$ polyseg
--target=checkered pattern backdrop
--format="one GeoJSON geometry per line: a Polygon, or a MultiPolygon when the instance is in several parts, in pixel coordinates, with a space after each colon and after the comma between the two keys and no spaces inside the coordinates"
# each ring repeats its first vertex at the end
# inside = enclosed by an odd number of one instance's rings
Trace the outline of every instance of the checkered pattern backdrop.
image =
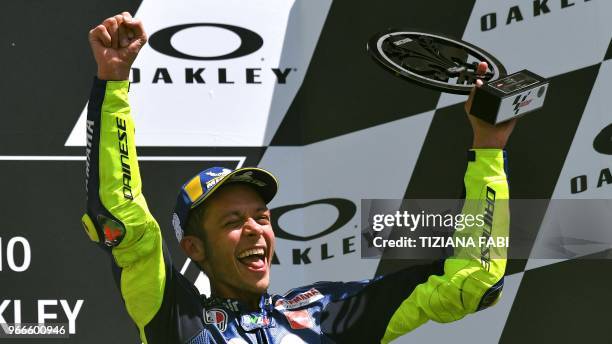
{"type": "MultiPolygon", "coordinates": [[[[360,198],[459,198],[471,132],[462,110],[465,97],[442,94],[400,80],[376,66],[364,51],[369,35],[388,27],[407,27],[452,35],[478,45],[499,58],[510,72],[527,68],[552,80],[545,108],[520,120],[508,146],[512,197],[528,199],[581,198],[612,199],[612,180],[604,178],[612,167],[610,140],[612,79],[612,2],[581,0],[426,1],[417,3],[397,0],[378,2],[329,0],[227,1],[97,1],[3,2],[1,8],[3,80],[0,87],[3,114],[0,129],[0,203],[3,214],[0,249],[0,315],[10,322],[19,308],[23,322],[37,322],[39,300],[58,300],[48,311],[58,313],[58,322],[66,322],[59,300],[66,300],[71,308],[82,299],[75,332],[67,343],[137,343],[137,333],[123,308],[105,256],[88,242],[78,222],[84,207],[83,172],[84,112],[95,67],[86,38],[88,30],[107,16],[126,10],[142,18],[150,35],[169,26],[190,23],[221,23],[248,28],[263,38],[263,48],[247,56],[231,60],[197,61],[167,56],[147,46],[134,66],[131,101],[136,121],[144,188],[151,210],[166,230],[164,234],[176,265],[205,292],[207,281],[174,245],[169,216],[178,188],[187,177],[209,166],[259,166],[277,173],[282,188],[270,207],[303,204],[301,211],[283,214],[278,225],[283,231],[301,236],[320,233],[341,215],[322,199],[338,198],[360,205],[360,198]],[[7,243],[14,237],[25,237],[31,250],[31,262],[26,272],[13,271],[7,264],[7,243]],[[578,176],[585,181],[580,193],[572,193],[571,180],[578,176]]],[[[452,324],[429,323],[401,339],[399,343],[585,342],[610,343],[609,311],[612,307],[609,251],[593,250],[591,259],[548,260],[530,259],[510,261],[502,300],[496,306],[452,324]]],[[[355,280],[395,271],[409,262],[361,260],[359,253],[343,249],[345,240],[359,246],[359,215],[352,216],[335,232],[313,240],[291,240],[278,235],[277,263],[273,267],[273,291],[281,291],[318,280],[355,280]]],[[[171,44],[200,56],[216,56],[236,48],[241,40],[227,30],[199,28],[177,35],[171,44]]],[[[539,227],[538,241],[547,241],[547,226],[539,227]]],[[[14,245],[15,262],[23,261],[21,246],[14,245]]],[[[537,219],[544,224],[548,214],[543,210],[537,219]]]]}

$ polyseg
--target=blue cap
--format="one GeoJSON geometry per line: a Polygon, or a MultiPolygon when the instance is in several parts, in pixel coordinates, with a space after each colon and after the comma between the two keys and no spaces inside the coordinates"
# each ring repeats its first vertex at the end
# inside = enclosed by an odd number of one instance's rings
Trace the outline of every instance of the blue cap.
{"type": "Polygon", "coordinates": [[[179,241],[183,238],[188,218],[191,210],[203,203],[212,193],[224,184],[233,183],[246,183],[254,187],[266,204],[270,202],[277,192],[278,187],[278,183],[274,175],[263,169],[252,167],[241,168],[234,170],[222,167],[213,167],[202,171],[184,184],[180,190],[172,217],[172,223],[176,236],[179,241]]]}

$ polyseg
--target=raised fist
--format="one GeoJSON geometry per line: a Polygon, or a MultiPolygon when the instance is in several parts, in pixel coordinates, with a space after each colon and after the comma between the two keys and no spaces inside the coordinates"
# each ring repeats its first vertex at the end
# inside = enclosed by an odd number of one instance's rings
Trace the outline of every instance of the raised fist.
{"type": "Polygon", "coordinates": [[[104,80],[128,80],[130,69],[140,50],[146,44],[147,38],[142,22],[138,19],[133,19],[129,12],[125,12],[106,19],[99,25],[89,31],[89,40],[91,48],[98,66],[97,73],[98,78],[104,80]]]}

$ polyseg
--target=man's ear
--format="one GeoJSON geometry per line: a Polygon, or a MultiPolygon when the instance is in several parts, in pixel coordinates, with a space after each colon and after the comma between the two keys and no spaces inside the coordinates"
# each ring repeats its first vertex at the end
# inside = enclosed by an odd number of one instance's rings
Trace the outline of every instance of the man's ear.
{"type": "Polygon", "coordinates": [[[204,244],[201,239],[196,236],[191,235],[187,235],[180,240],[180,245],[185,254],[194,262],[199,263],[205,260],[206,254],[204,244]]]}

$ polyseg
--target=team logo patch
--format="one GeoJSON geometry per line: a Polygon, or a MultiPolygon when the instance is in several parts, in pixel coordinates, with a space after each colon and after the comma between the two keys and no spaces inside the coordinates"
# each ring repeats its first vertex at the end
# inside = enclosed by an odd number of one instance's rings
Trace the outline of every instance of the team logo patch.
{"type": "Polygon", "coordinates": [[[112,219],[102,215],[98,215],[97,218],[99,224],[102,230],[102,233],[104,237],[104,243],[106,246],[113,247],[119,245],[125,235],[125,230],[124,226],[120,223],[112,219]]]}
{"type": "Polygon", "coordinates": [[[228,319],[227,313],[224,310],[215,308],[215,309],[206,310],[205,313],[204,321],[206,324],[210,324],[214,325],[222,332],[226,331],[228,319]]]}
{"type": "Polygon", "coordinates": [[[241,327],[246,331],[251,331],[255,329],[269,326],[272,320],[267,316],[263,314],[246,314],[241,316],[241,321],[240,319],[241,327]]]}
{"type": "Polygon", "coordinates": [[[307,309],[300,310],[288,311],[283,313],[287,319],[292,329],[312,329],[314,326],[314,322],[307,309]]]}
{"type": "Polygon", "coordinates": [[[238,301],[233,300],[229,299],[225,299],[222,303],[223,307],[235,312],[238,312],[239,310],[238,301]]]}
{"type": "Polygon", "coordinates": [[[313,288],[303,293],[301,293],[292,298],[288,300],[282,299],[277,300],[275,304],[275,308],[279,310],[286,310],[295,309],[307,305],[323,298],[323,296],[317,289],[313,288]]]}
{"type": "Polygon", "coordinates": [[[240,310],[238,301],[230,299],[225,299],[214,297],[209,298],[204,295],[200,295],[202,300],[204,308],[211,308],[209,309],[220,307],[225,310],[236,312],[240,310]]]}

